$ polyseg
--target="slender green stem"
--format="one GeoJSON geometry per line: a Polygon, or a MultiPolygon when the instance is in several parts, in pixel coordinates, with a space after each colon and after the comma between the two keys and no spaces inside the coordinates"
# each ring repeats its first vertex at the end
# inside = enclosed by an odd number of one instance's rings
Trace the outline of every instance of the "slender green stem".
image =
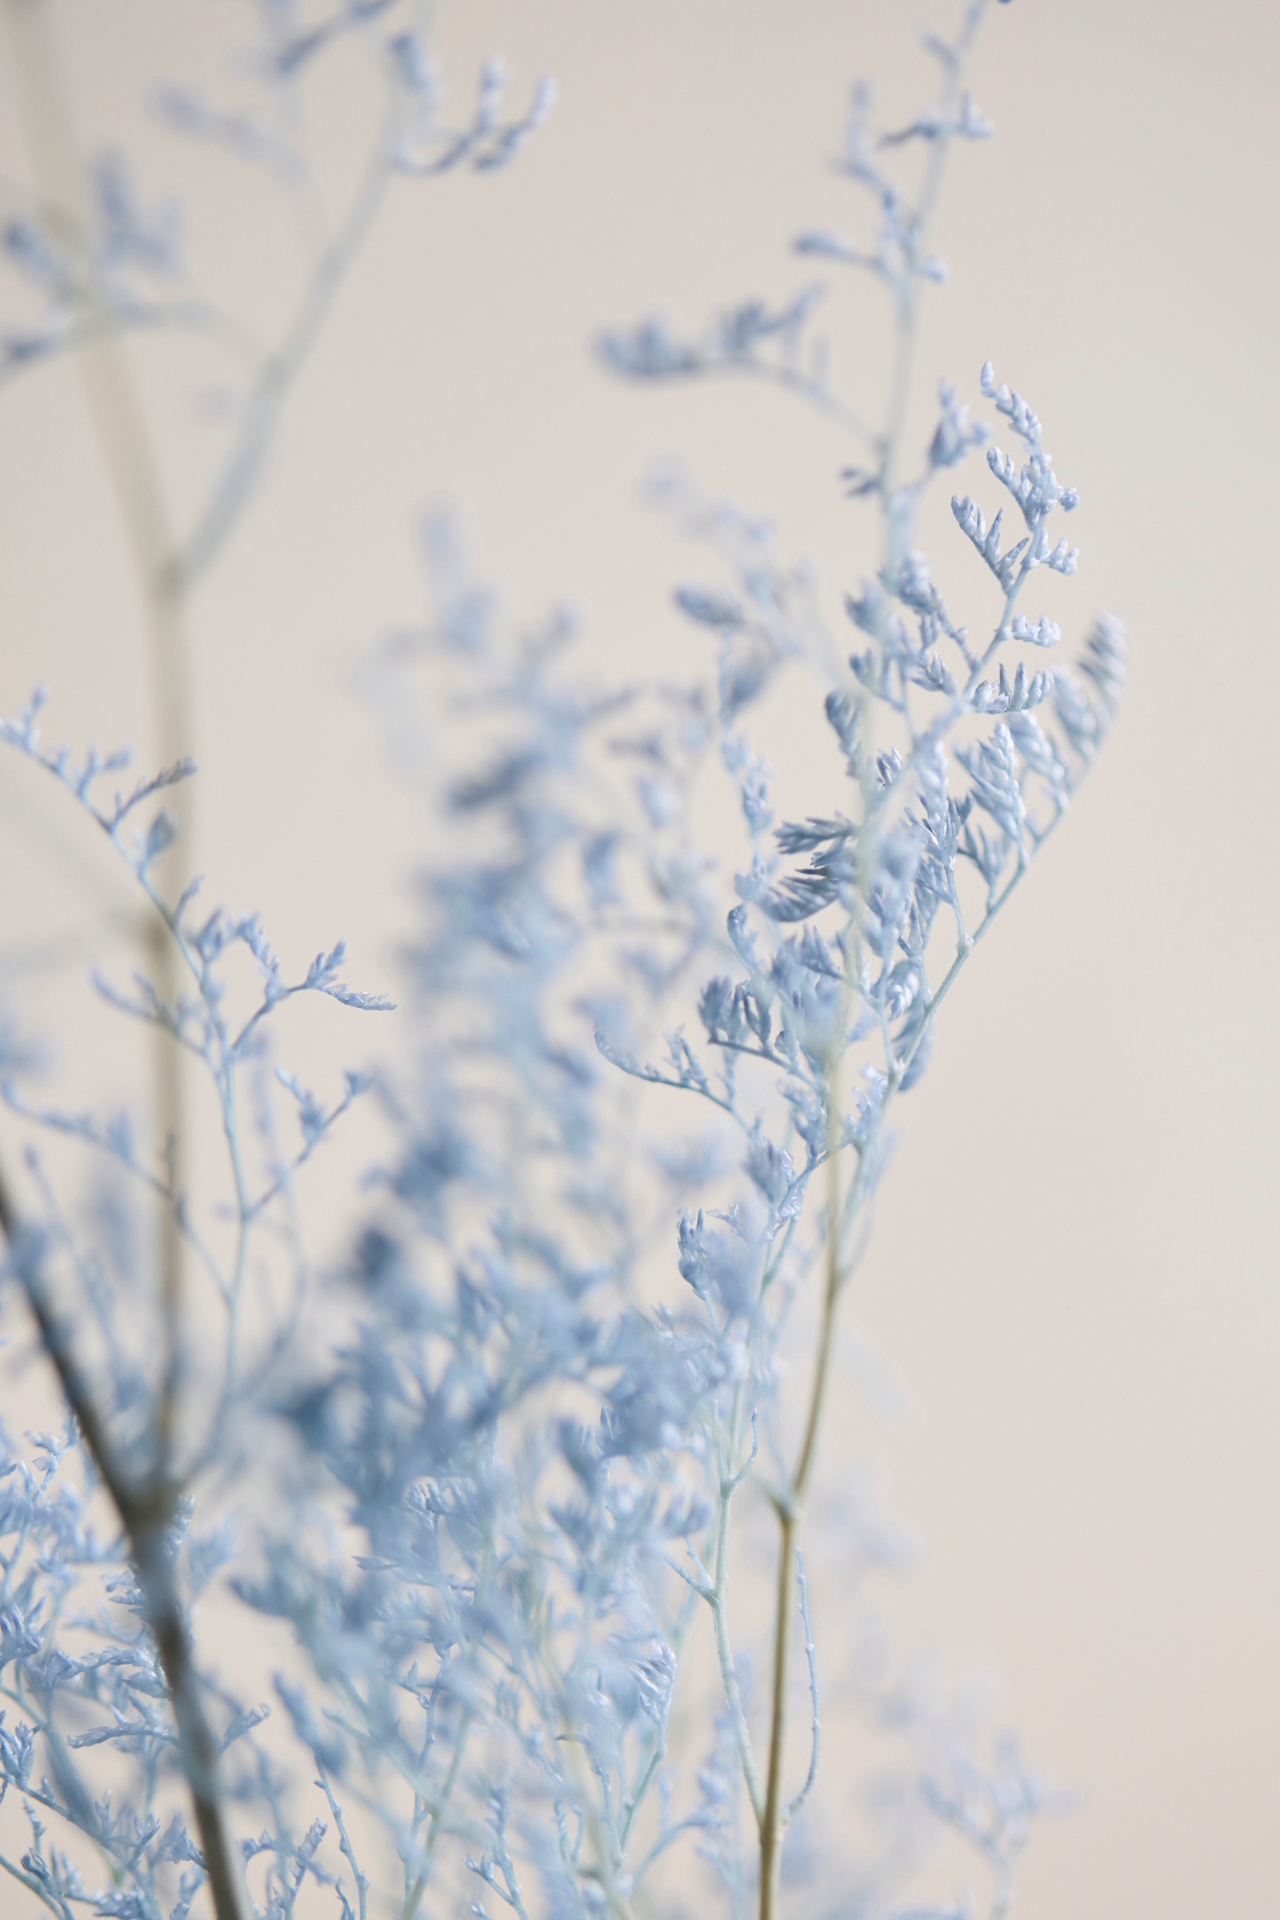
{"type": "MultiPolygon", "coordinates": [[[[896,1061],[887,1045],[888,1082],[870,1139],[860,1153],[858,1167],[845,1196],[840,1190],[838,1064],[834,1054],[828,1066],[829,1181],[826,1282],[802,1441],[790,1482],[773,1496],[780,1529],[777,1563],[768,1776],[760,1840],[759,1920],[777,1920],[781,1859],[788,1810],[783,1791],[791,1656],[797,1588],[797,1553],[833,1363],[839,1298],[849,1275],[843,1252],[849,1229],[867,1199],[884,1116],[909,1063],[896,1061]]],[[[898,325],[878,493],[885,518],[884,566],[901,559],[909,538],[911,501],[899,500],[901,466],[918,331],[921,281],[914,267],[921,256],[940,191],[950,140],[949,128],[958,107],[965,63],[987,2],[970,0],[960,32],[947,63],[939,109],[942,130],[933,140],[911,231],[912,260],[898,295],[898,325]]],[[[860,850],[864,873],[874,868],[874,842],[884,814],[884,798],[876,788],[871,704],[865,695],[859,701],[864,742],[864,820],[860,850]]],[[[846,977],[852,981],[858,972],[852,956],[846,955],[846,977]]],[[[968,941],[957,958],[957,968],[972,949],[968,941]]],[[[949,989],[954,967],[932,1004],[949,989]]],[[[1007,602],[1000,631],[1004,630],[1011,610],[1007,602]]]]}
{"type": "MultiPolygon", "coordinates": [[[[829,1179],[826,1282],[806,1418],[799,1455],[789,1485],[774,1495],[780,1530],[777,1566],[768,1774],[760,1841],[760,1920],[772,1920],[777,1915],[782,1845],[785,1832],[784,1773],[791,1646],[797,1584],[795,1558],[805,1504],[817,1456],[817,1445],[834,1356],[837,1307],[842,1286],[840,1162],[833,1145],[828,1157],[829,1179]]],[[[828,1125],[832,1135],[839,1126],[835,1063],[829,1072],[828,1125]]]]}
{"type": "MultiPolygon", "coordinates": [[[[733,1718],[739,1759],[757,1827],[762,1831],[766,1810],[766,1795],[742,1703],[729,1632],[728,1611],[728,1579],[732,1499],[741,1475],[732,1473],[726,1458],[718,1449],[719,1499],[713,1584],[707,1596],[711,1608],[718,1663],[726,1701],[733,1718]]],[[[731,1446],[739,1443],[738,1429],[741,1392],[735,1394],[734,1417],[731,1424],[731,1446]]]]}

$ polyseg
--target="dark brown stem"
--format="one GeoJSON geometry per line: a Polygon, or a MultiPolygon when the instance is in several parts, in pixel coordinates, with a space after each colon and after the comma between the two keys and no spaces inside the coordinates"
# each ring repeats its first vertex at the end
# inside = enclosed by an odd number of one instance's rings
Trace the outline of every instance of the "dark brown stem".
{"type": "Polygon", "coordinates": [[[135,1482],[121,1464],[92,1391],[45,1291],[37,1240],[20,1224],[4,1178],[0,1174],[0,1227],[46,1352],[54,1368],[89,1455],[115,1507],[126,1536],[177,1723],[180,1754],[190,1793],[216,1920],[243,1920],[240,1871],[218,1793],[219,1744],[204,1710],[193,1665],[191,1641],[176,1587],[166,1538],[176,1510],[177,1489],[162,1465],[143,1482],[135,1482]]]}

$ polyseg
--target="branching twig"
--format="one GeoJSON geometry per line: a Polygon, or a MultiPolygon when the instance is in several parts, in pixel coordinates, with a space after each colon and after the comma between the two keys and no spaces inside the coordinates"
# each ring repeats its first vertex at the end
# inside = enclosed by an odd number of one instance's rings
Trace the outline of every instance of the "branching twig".
{"type": "Polygon", "coordinates": [[[88,1452],[118,1515],[127,1537],[176,1720],[184,1773],[190,1790],[217,1920],[243,1920],[235,1848],[226,1824],[218,1786],[219,1745],[204,1710],[192,1658],[192,1644],[177,1590],[168,1537],[175,1516],[178,1488],[169,1481],[163,1460],[144,1482],[136,1482],[124,1467],[101,1415],[95,1395],[76,1358],[69,1337],[49,1299],[42,1272],[39,1236],[19,1222],[5,1182],[0,1176],[0,1227],[41,1338],[88,1452]]]}

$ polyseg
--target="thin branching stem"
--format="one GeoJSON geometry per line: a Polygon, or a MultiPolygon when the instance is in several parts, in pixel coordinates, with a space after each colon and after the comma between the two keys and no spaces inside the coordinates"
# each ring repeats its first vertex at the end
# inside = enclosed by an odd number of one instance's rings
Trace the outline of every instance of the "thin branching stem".
{"type": "Polygon", "coordinates": [[[750,377],[779,387],[805,401],[851,436],[869,448],[880,444],[869,424],[823,383],[795,368],[742,354],[719,361],[712,359],[700,364],[698,371],[702,376],[724,374],[750,377]]]}
{"type": "Polygon", "coordinates": [[[178,1591],[168,1538],[175,1514],[175,1493],[162,1464],[145,1482],[135,1482],[124,1467],[99,1412],[96,1396],[77,1362],[67,1332],[47,1295],[38,1241],[18,1220],[4,1183],[0,1179],[0,1226],[40,1335],[88,1453],[119,1516],[146,1601],[148,1618],[176,1719],[181,1756],[204,1853],[204,1863],[217,1920],[243,1920],[240,1868],[226,1822],[218,1781],[219,1744],[201,1701],[190,1636],[178,1591]]]}
{"type": "MultiPolygon", "coordinates": [[[[760,1832],[759,1920],[777,1920],[782,1847],[789,1810],[804,1801],[813,1779],[790,1804],[783,1798],[793,1617],[798,1584],[796,1558],[834,1357],[838,1302],[849,1273],[842,1255],[848,1232],[867,1197],[887,1105],[906,1071],[895,1059],[885,1032],[887,1082],[869,1142],[863,1147],[847,1196],[840,1192],[838,1061],[834,1054],[829,1062],[827,1091],[829,1188],[826,1235],[826,1279],[807,1409],[799,1453],[789,1479],[773,1496],[779,1524],[768,1770],[764,1814],[760,1832]]],[[[967,57],[985,9],[986,0],[970,0],[959,35],[945,63],[938,132],[933,137],[921,193],[911,220],[912,258],[898,295],[897,336],[878,490],[885,521],[885,565],[893,565],[906,550],[908,529],[903,503],[898,499],[899,475],[912,382],[922,280],[917,269],[939,194],[967,57]]],[[[876,791],[870,701],[863,692],[859,700],[865,742],[864,822],[859,848],[863,873],[872,871],[886,796],[876,791]]],[[[846,976],[851,979],[857,970],[846,956],[846,976]]],[[[1006,626],[1012,610],[1007,603],[1000,627],[1006,626]]]]}
{"type": "Polygon", "coordinates": [[[166,562],[166,578],[172,590],[185,596],[217,559],[250,500],[286,402],[317,341],[348,270],[371,230],[393,172],[392,157],[403,119],[403,105],[397,97],[344,224],[323,249],[286,336],[264,362],[242,407],[242,424],[210,498],[195,526],[180,548],[171,550],[166,562]]]}
{"type": "Polygon", "coordinates": [[[924,279],[915,267],[925,250],[944,175],[951,141],[951,129],[962,90],[965,66],[986,8],[986,0],[969,0],[961,29],[944,64],[944,82],[938,109],[938,131],[931,137],[924,179],[911,224],[914,261],[902,280],[898,298],[898,330],[888,418],[883,442],[884,452],[881,487],[890,543],[895,537],[895,496],[900,484],[899,476],[912,383],[915,349],[924,279]]]}
{"type": "Polygon", "coordinates": [[[804,1783],[785,1809],[785,1824],[789,1825],[804,1804],[816,1780],[820,1754],[820,1736],[821,1730],[816,1652],[809,1610],[808,1592],[803,1553],[797,1549],[796,1562],[800,1613],[805,1635],[805,1649],[812,1711],[810,1764],[804,1783]]]}

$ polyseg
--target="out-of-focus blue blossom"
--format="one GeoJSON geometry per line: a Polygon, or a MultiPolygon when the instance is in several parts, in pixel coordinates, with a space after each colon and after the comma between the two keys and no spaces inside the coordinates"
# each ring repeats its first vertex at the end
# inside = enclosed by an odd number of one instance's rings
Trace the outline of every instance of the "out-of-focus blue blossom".
{"type": "MultiPolygon", "coordinates": [[[[555,103],[555,83],[544,75],[514,113],[504,107],[508,76],[500,59],[488,59],[478,75],[474,107],[460,122],[446,113],[444,84],[426,37],[424,20],[408,0],[351,0],[327,9],[252,0],[248,38],[229,61],[235,104],[212,99],[199,87],[166,78],[152,87],[148,103],[157,122],[183,140],[219,151],[258,171],[264,188],[281,192],[289,218],[302,218],[308,264],[278,338],[269,340],[207,293],[188,266],[183,201],[170,193],[153,201],[126,154],[109,147],[90,159],[79,204],[64,207],[46,180],[0,228],[2,254],[44,302],[33,321],[0,327],[0,385],[47,358],[128,333],[181,332],[207,347],[216,374],[217,419],[231,429],[206,497],[188,530],[176,539],[163,567],[167,589],[184,595],[216,559],[244,511],[263,472],[283,407],[391,183],[398,177],[437,178],[466,168],[484,175],[505,168],[544,124],[555,103]],[[304,97],[319,67],[341,57],[370,65],[385,106],[362,179],[345,207],[331,209],[310,159],[304,97]]],[[[51,142],[75,147],[74,129],[53,128],[51,142]]],[[[347,70],[342,83],[349,99],[360,77],[347,70]]]]}

